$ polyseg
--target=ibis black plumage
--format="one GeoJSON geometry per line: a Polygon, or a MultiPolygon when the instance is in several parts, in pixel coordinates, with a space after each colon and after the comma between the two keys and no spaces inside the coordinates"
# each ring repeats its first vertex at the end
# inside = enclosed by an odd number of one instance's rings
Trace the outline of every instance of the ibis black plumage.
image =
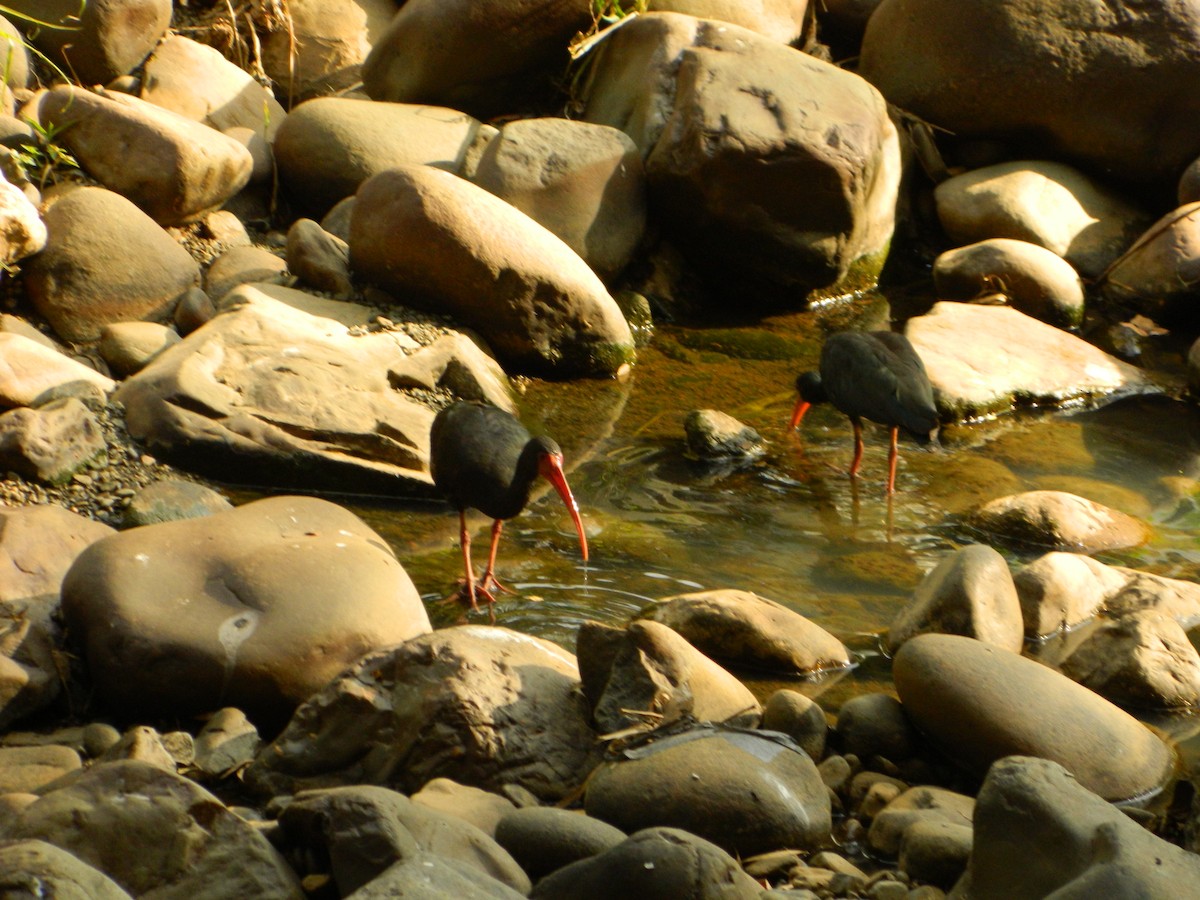
{"type": "Polygon", "coordinates": [[[435,485],[459,512],[461,544],[465,571],[465,592],[473,609],[478,609],[476,595],[482,595],[491,605],[496,601],[491,589],[508,590],[495,578],[495,561],[504,521],[516,516],[527,506],[534,481],[540,476],[546,478],[560,495],[576,526],[583,559],[588,560],[587,541],[579,511],[562,468],[563,456],[558,444],[547,436],[534,437],[512,414],[484,403],[461,401],[442,409],[434,419],[430,439],[430,469],[435,485]],[[473,577],[466,509],[475,508],[493,519],[488,563],[478,584],[473,577]]]}
{"type": "Polygon", "coordinates": [[[898,432],[902,429],[923,444],[929,442],[938,424],[938,416],[929,379],[921,358],[904,335],[887,331],[843,332],[828,337],[822,348],[818,371],[806,371],[797,378],[796,387],[799,395],[791,421],[791,428],[796,428],[811,405],[827,401],[849,417],[854,429],[855,451],[849,474],[856,477],[863,453],[861,420],[865,418],[888,427],[890,431],[889,472],[886,491],[893,494],[898,453],[898,432]]]}

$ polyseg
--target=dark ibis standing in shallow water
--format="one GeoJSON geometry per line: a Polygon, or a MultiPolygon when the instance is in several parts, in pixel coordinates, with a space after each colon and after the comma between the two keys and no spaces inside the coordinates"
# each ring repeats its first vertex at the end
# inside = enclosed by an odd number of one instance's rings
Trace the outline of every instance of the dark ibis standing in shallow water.
{"type": "Polygon", "coordinates": [[[791,428],[796,428],[811,405],[827,401],[850,418],[855,435],[855,452],[849,475],[855,477],[863,454],[861,419],[866,418],[890,428],[889,473],[886,492],[893,493],[896,472],[898,430],[903,429],[923,444],[927,444],[939,422],[929,380],[923,362],[908,340],[899,333],[878,331],[874,332],[842,332],[828,338],[822,348],[818,371],[806,371],[797,378],[796,386],[799,396],[791,421],[791,428]]]}
{"type": "Polygon", "coordinates": [[[482,595],[491,605],[496,601],[490,589],[508,590],[495,578],[494,567],[503,521],[514,517],[526,507],[534,481],[539,475],[546,478],[558,492],[575,523],[584,561],[588,559],[587,541],[578,509],[562,469],[563,455],[557,443],[548,437],[534,437],[511,413],[479,402],[458,402],[438,412],[431,429],[430,468],[435,485],[460,514],[460,537],[465,569],[465,592],[473,609],[478,609],[476,595],[482,595]],[[478,584],[474,581],[466,509],[475,508],[493,519],[488,564],[478,584]]]}

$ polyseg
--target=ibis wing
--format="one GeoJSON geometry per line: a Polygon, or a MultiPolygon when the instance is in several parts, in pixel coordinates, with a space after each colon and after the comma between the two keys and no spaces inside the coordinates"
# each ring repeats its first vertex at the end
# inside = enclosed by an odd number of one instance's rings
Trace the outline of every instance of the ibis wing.
{"type": "Polygon", "coordinates": [[[922,361],[905,337],[891,332],[848,332],[829,338],[823,349],[821,363],[822,380],[833,404],[852,417],[866,418],[887,426],[897,425],[918,436],[925,437],[937,426],[937,413],[930,384],[922,361]]]}

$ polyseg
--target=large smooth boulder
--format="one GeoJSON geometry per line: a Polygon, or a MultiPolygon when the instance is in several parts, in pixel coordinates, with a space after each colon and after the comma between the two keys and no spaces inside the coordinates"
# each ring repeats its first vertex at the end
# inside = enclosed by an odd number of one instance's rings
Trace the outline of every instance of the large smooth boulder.
{"type": "Polygon", "coordinates": [[[1073,335],[1010,308],[944,301],[936,303],[928,314],[910,319],[904,331],[924,362],[942,418],[963,419],[1008,411],[1017,403],[1058,404],[1073,400],[1106,398],[1151,389],[1148,379],[1139,369],[1121,361],[1073,335]]]}
{"type": "Polygon", "coordinates": [[[576,34],[587,30],[592,21],[591,10],[584,0],[408,0],[373,46],[362,67],[363,90],[374,100],[438,104],[456,108],[485,119],[504,113],[526,110],[529,104],[544,97],[553,77],[561,74],[569,62],[568,45],[576,34]]]}
{"type": "Polygon", "coordinates": [[[1152,15],[1132,3],[1107,4],[1101,0],[1023,0],[998,4],[984,0],[884,0],[870,19],[862,44],[858,70],[897,106],[958,136],[1002,139],[1024,151],[1070,159],[1099,173],[1114,173],[1130,181],[1154,184],[1173,194],[1178,174],[1200,154],[1200,137],[1188,124],[1200,111],[1200,12],[1190,3],[1156,6],[1152,15]]]}
{"type": "Polygon", "coordinates": [[[354,514],[323,499],[281,496],[253,502],[223,513],[130,529],[91,545],[73,564],[63,583],[63,611],[72,635],[82,648],[98,692],[121,717],[198,714],[232,704],[245,710],[258,724],[279,727],[296,706],[366,652],[428,632],[430,623],[415,587],[385,542],[354,514]]]}
{"type": "Polygon", "coordinates": [[[80,187],[56,199],[44,214],[48,235],[47,247],[23,266],[27,291],[34,308],[47,319],[60,337],[72,341],[97,340],[105,323],[135,320],[162,320],[170,317],[181,295],[200,280],[200,268],[193,258],[150,217],[122,195],[100,187],[80,187]]]}
{"type": "Polygon", "coordinates": [[[244,144],[204,124],[144,100],[121,93],[97,93],[59,85],[39,98],[36,115],[44,126],[61,130],[60,140],[75,155],[83,169],[109,189],[127,197],[163,226],[195,221],[224,204],[248,183],[254,162],[244,144]]]}
{"type": "Polygon", "coordinates": [[[592,68],[581,95],[585,120],[622,128],[636,141],[645,156],[652,208],[665,233],[690,262],[712,278],[737,285],[740,295],[759,303],[797,305],[813,290],[843,292],[872,285],[889,249],[901,168],[899,140],[882,96],[863,78],[735,25],[671,13],[649,13],[623,25],[593,50],[592,68]]]}
{"type": "Polygon", "coordinates": [[[1070,264],[1050,250],[1031,242],[1006,238],[992,238],[944,252],[935,259],[932,272],[938,298],[950,300],[969,300],[993,292],[1002,292],[1014,308],[1057,327],[1079,326],[1083,319],[1085,294],[1082,280],[1070,264]]]}
{"type": "Polygon", "coordinates": [[[140,98],[223,132],[236,128],[249,128],[264,141],[271,141],[287,117],[287,113],[268,88],[258,83],[249,73],[226,58],[216,48],[172,33],[155,47],[143,70],[140,98]]]}
{"type": "Polygon", "coordinates": [[[602,279],[612,278],[624,269],[645,234],[647,216],[644,175],[640,152],[630,137],[616,128],[561,118],[535,118],[507,123],[489,142],[465,177],[522,211],[567,243],[602,279]]]}
{"type": "Polygon", "coordinates": [[[977,775],[983,775],[991,764],[1004,756],[1023,754],[1056,761],[1073,774],[1080,784],[1108,800],[1123,800],[1160,788],[1172,765],[1172,752],[1163,740],[1136,719],[1093,692],[1040,663],[970,638],[952,635],[925,634],[906,642],[895,655],[893,673],[896,689],[908,715],[931,740],[956,761],[977,775]]]}
{"type": "Polygon", "coordinates": [[[550,642],[501,628],[466,625],[442,629],[366,656],[302,705],[284,731],[260,754],[246,775],[251,784],[270,793],[291,792],[309,785],[380,784],[411,792],[435,777],[447,777],[469,785],[492,789],[511,784],[523,786],[544,800],[558,800],[577,788],[593,767],[593,736],[578,690],[578,671],[574,656],[550,642]]]}
{"type": "Polygon", "coordinates": [[[746,856],[786,848],[812,849],[828,839],[831,825],[830,796],[811,758],[780,735],[702,728],[658,740],[620,759],[602,764],[588,780],[585,806],[588,814],[609,822],[629,833],[653,826],[678,827],[711,841],[730,853],[746,856]]]}
{"type": "Polygon", "coordinates": [[[919,584],[911,601],[894,618],[887,635],[888,647],[893,651],[918,634],[932,632],[966,635],[1018,653],[1023,647],[1024,630],[1020,603],[1007,562],[997,551],[984,544],[971,544],[947,555],[919,584]]]}
{"type": "Polygon", "coordinates": [[[104,84],[135,69],[166,34],[171,23],[172,0],[90,0],[82,4],[77,0],[6,0],[5,10],[62,27],[40,27],[32,30],[31,43],[47,56],[50,62],[60,67],[81,84],[104,84]]]}
{"type": "Polygon", "coordinates": [[[747,591],[715,590],[667,597],[642,610],[642,615],[670,627],[708,656],[726,663],[789,673],[807,674],[850,666],[850,653],[841,641],[809,619],[780,604],[747,591]]]}
{"type": "Polygon", "coordinates": [[[637,621],[622,630],[591,622],[581,624],[577,637],[577,652],[583,678],[583,693],[592,706],[593,719],[603,733],[613,732],[645,721],[646,712],[670,720],[685,714],[699,721],[723,721],[736,717],[756,718],[761,709],[754,696],[740,681],[667,626],[653,621],[637,621]]]}
{"type": "Polygon", "coordinates": [[[441,170],[422,166],[400,166],[371,177],[359,188],[352,212],[349,243],[351,265],[358,275],[414,305],[451,315],[463,324],[479,331],[505,365],[524,373],[561,377],[614,375],[634,361],[633,337],[623,314],[595,273],[560,239],[515,208],[481,188],[441,170]]]}
{"type": "Polygon", "coordinates": [[[467,114],[443,107],[371,101],[357,98],[329,97],[314,99],[296,106],[278,131],[273,147],[282,185],[299,207],[314,216],[321,216],[342,199],[352,196],[365,179],[399,165],[428,165],[458,173],[468,157],[495,132],[467,114]]]}
{"type": "Polygon", "coordinates": [[[939,182],[934,192],[938,217],[951,240],[964,243],[995,239],[1013,239],[1033,243],[1061,257],[1088,279],[1097,279],[1128,247],[1149,223],[1149,214],[1069,165],[1038,160],[1017,160],[968,171],[939,182]]]}
{"type": "Polygon", "coordinates": [[[972,527],[1009,545],[1041,547],[1085,553],[1136,546],[1146,541],[1151,533],[1147,524],[1127,514],[1068,492],[1044,490],[1027,492],[997,498],[986,503],[968,517],[972,527]]]}
{"type": "Polygon", "coordinates": [[[163,456],[233,482],[370,491],[391,495],[432,495],[434,486],[428,472],[429,432],[435,412],[410,392],[440,390],[512,409],[507,380],[497,364],[466,336],[446,330],[424,347],[401,330],[367,330],[373,314],[367,307],[320,298],[287,288],[260,284],[238,287],[225,298],[222,312],[122,384],[116,398],[125,405],[129,433],[163,456]]]}
{"type": "Polygon", "coordinates": [[[1184,886],[1200,880],[1200,860],[1193,854],[1155,835],[1094,794],[1056,762],[1016,755],[993,764],[978,795],[974,820],[975,837],[966,873],[949,895],[957,900],[1009,900],[1014,897],[1113,898],[1132,900],[1176,900],[1184,886]]]}
{"type": "Polygon", "coordinates": [[[288,0],[286,23],[280,22],[262,38],[262,64],[266,73],[279,88],[282,95],[296,102],[348,90],[361,81],[361,67],[373,45],[383,34],[397,11],[397,0],[288,0]]]}
{"type": "Polygon", "coordinates": [[[60,779],[40,791],[40,797],[4,825],[0,839],[39,840],[55,845],[102,872],[133,896],[201,900],[235,897],[272,897],[281,900],[299,900],[305,896],[295,873],[266,837],[207,791],[185,778],[140,761],[103,762],[60,779]]]}

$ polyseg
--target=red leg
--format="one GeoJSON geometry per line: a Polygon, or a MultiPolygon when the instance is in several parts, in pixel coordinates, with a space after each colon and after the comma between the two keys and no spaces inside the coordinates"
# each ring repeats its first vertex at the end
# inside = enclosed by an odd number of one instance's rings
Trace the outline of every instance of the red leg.
{"type": "Polygon", "coordinates": [[[460,514],[460,543],[464,562],[465,580],[465,590],[470,602],[472,610],[478,610],[470,550],[470,534],[467,526],[465,509],[460,514]]]}
{"type": "Polygon", "coordinates": [[[493,587],[505,593],[513,593],[513,591],[499,582],[494,573],[495,561],[503,525],[502,520],[497,519],[493,522],[488,563],[480,582],[479,589],[487,598],[489,603],[495,603],[494,599],[489,590],[493,587]]]}
{"type": "Polygon", "coordinates": [[[893,426],[890,431],[889,472],[887,487],[887,492],[889,495],[894,493],[894,487],[898,455],[898,426],[893,426]]]}
{"type": "Polygon", "coordinates": [[[852,478],[856,476],[861,463],[864,450],[861,422],[856,419],[852,422],[854,431],[855,443],[855,452],[849,474],[852,478]]]}

